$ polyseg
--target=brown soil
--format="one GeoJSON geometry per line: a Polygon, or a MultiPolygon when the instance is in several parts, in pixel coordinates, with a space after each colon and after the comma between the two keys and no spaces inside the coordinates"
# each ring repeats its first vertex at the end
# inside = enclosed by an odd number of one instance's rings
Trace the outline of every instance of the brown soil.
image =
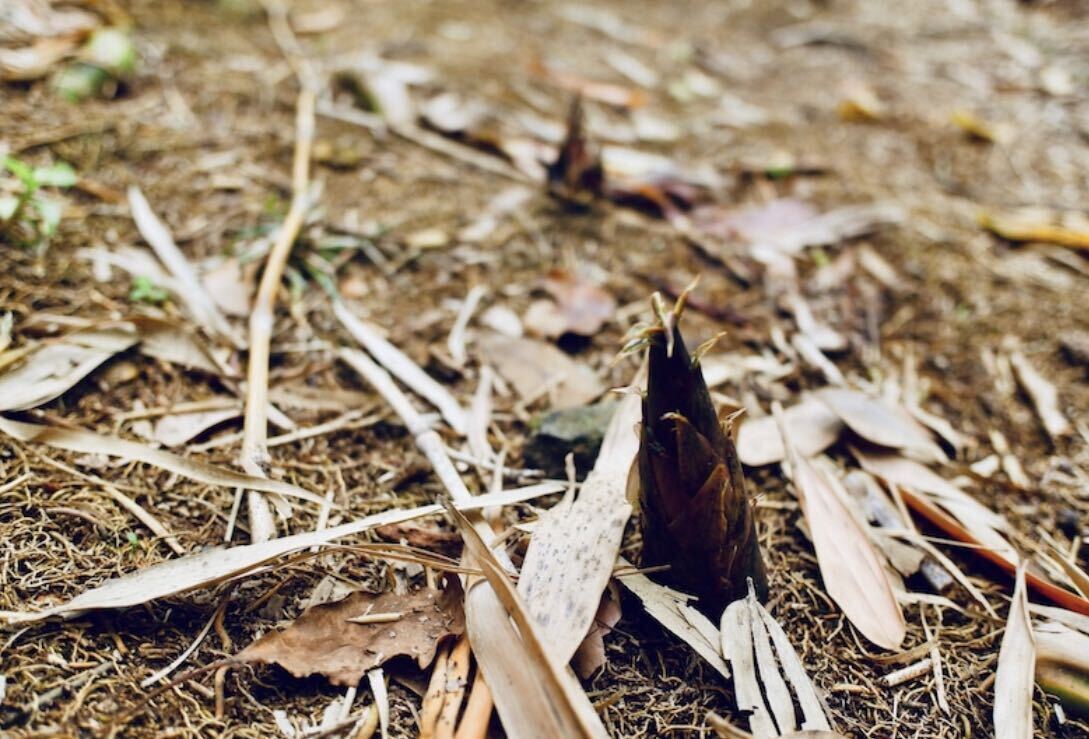
{"type": "MultiPolygon", "coordinates": [[[[880,354],[862,340],[837,363],[844,372],[876,381],[898,371],[909,348],[931,393],[926,406],[977,442],[954,466],[957,472],[993,452],[987,432],[1000,430],[1034,483],[1024,492],[997,477],[973,480],[969,491],[1009,517],[1023,537],[1071,543],[1056,521],[1061,511],[1089,511],[1089,387],[1086,370],[1062,359],[1060,336],[1089,326],[1085,310],[1089,262],[1074,252],[1013,246],[979,231],[976,210],[1026,205],[1084,209],[1089,180],[1089,27],[1079,3],[923,2],[598,3],[594,7],[629,24],[622,41],[569,18],[562,3],[307,1],[295,9],[344,8],[340,27],[302,40],[315,60],[364,50],[433,68],[436,78],[416,91],[450,91],[561,122],[570,97],[533,74],[535,58],[594,79],[629,84],[604,61],[608,50],[622,49],[662,75],[647,107],[685,132],[676,142],[638,146],[725,171],[771,167],[783,153],[826,169],[820,176],[731,176],[718,199],[742,204],[793,194],[825,208],[877,201],[898,203],[907,219],[868,240],[900,278],[873,300],[844,296],[839,329],[864,337],[868,309],[876,311],[880,354]],[[1053,444],[1022,394],[1004,390],[982,360],[1009,336],[1019,337],[1026,355],[1059,388],[1064,409],[1082,432],[1053,444]],[[887,107],[879,122],[844,122],[836,108],[853,83],[870,86],[887,107]],[[1001,144],[973,140],[949,121],[958,109],[1015,131],[1001,144]],[[716,124],[723,93],[762,108],[769,120],[739,128],[716,124]],[[1041,90],[1041,71],[1055,64],[1071,71],[1075,93],[1056,96],[1041,90]],[[716,88],[708,96],[665,89],[697,71],[716,88]]],[[[488,300],[524,312],[544,271],[571,262],[594,265],[626,315],[575,350],[613,386],[629,381],[633,364],[609,364],[651,291],[703,276],[697,306],[728,307],[729,322],[691,309],[685,323],[693,345],[726,328],[721,350],[765,348],[780,316],[761,283],[743,284],[655,217],[604,202],[576,214],[541,192],[483,244],[411,251],[404,237],[429,227],[454,235],[511,182],[394,136],[375,138],[362,128],[318,117],[318,140],[351,152],[347,166],[316,165],[314,178],[324,184],[307,244],[325,227],[378,223],[374,243],[396,269],[386,275],[360,250],[340,263],[340,285],[393,340],[467,402],[476,386],[476,364],[459,374],[441,356],[459,301],[476,283],[489,286],[488,300]]],[[[45,83],[0,86],[0,139],[30,162],[64,159],[90,179],[119,191],[138,183],[192,260],[235,252],[276,226],[288,207],[297,85],[260,11],[238,2],[130,1],[141,59],[137,75],[117,99],[73,105],[59,101],[45,83]]],[[[149,694],[138,683],[185,650],[225,598],[224,634],[213,632],[182,669],[212,664],[298,613],[302,599],[331,570],[358,587],[381,590],[396,576],[393,562],[332,555],[146,607],[0,633],[0,673],[8,679],[0,723],[7,735],[98,735],[149,694]],[[117,666],[38,710],[19,711],[52,688],[113,658],[117,666]]],[[[925,605],[908,608],[909,648],[936,631],[944,660],[949,713],[939,710],[930,676],[890,690],[877,682],[891,667],[877,663],[826,595],[791,497],[777,470],[754,470],[749,484],[761,497],[759,524],[773,592],[770,604],[823,692],[839,729],[852,736],[991,736],[992,674],[1004,624],[990,621],[962,590],[948,594],[965,612],[925,605]]],[[[29,472],[29,482],[0,494],[0,609],[46,607],[105,579],[174,556],[94,485],[52,465],[55,460],[106,478],[151,507],[191,553],[221,543],[232,492],[181,480],[142,465],[96,467],[95,459],[0,441],[0,484],[29,472]]],[[[273,449],[273,474],[313,490],[333,489],[351,516],[433,500],[440,488],[421,468],[411,439],[377,396],[324,351],[295,349],[273,354],[272,383],[363,392],[379,417],[370,424],[273,449]]],[[[616,736],[706,736],[708,709],[741,724],[728,684],[627,600],[623,620],[606,640],[609,665],[586,689],[616,736]]],[[[19,322],[43,313],[105,319],[129,312],[128,277],[97,283],[79,248],[141,244],[126,207],[77,192],[57,237],[42,255],[4,244],[0,307],[19,322]]],[[[271,668],[233,670],[227,680],[225,714],[216,719],[210,673],[157,697],[121,729],[125,736],[274,736],[273,710],[314,721],[339,690],[271,668]]],[[[221,381],[132,354],[118,359],[41,412],[45,418],[132,437],[132,426],[114,418],[139,403],[151,409],[227,391],[221,381]],[[131,378],[110,370],[121,361],[133,365],[131,378]]],[[[321,341],[348,343],[321,290],[311,283],[302,292],[283,290],[273,348],[321,341]]],[[[413,736],[424,676],[403,665],[391,685],[393,735],[413,736]]],[[[803,366],[774,387],[722,387],[735,398],[753,392],[763,405],[824,383],[818,372],[803,366]]],[[[953,547],[945,549],[997,604],[1009,597],[1009,580],[953,547]]],[[[528,427],[510,399],[499,399],[496,420],[516,459],[528,427]]],[[[1082,724],[1058,725],[1052,700],[1037,690],[1036,721],[1040,735],[1089,736],[1082,724]]],[[[846,247],[832,246],[801,260],[803,279],[846,247]]],[[[199,458],[234,467],[238,445],[210,449],[199,458]]],[[[327,420],[337,412],[292,411],[299,426],[327,420]]],[[[297,531],[314,527],[312,509],[292,519],[297,531]]],[[[623,115],[589,102],[593,114],[616,123],[623,115]]],[[[632,531],[624,553],[636,557],[640,540],[632,531]]]]}

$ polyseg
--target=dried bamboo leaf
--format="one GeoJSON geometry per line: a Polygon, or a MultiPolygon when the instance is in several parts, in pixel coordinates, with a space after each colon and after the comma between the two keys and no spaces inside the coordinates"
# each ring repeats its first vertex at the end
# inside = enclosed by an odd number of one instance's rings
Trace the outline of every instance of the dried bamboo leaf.
{"type": "Polygon", "coordinates": [[[241,651],[236,657],[245,662],[280,665],[297,678],[322,673],[332,685],[357,686],[367,671],[398,655],[409,655],[422,668],[430,664],[441,641],[464,630],[460,585],[455,584],[442,591],[425,588],[404,594],[389,592],[378,594],[357,591],[338,601],[310,607],[285,629],[268,632],[241,651]],[[395,621],[376,623],[353,622],[352,617],[373,612],[401,614],[395,621]]]}
{"type": "Polygon", "coordinates": [[[750,715],[750,729],[756,737],[786,735],[799,729],[795,703],[802,708],[801,730],[830,730],[830,726],[819,698],[796,652],[779,624],[751,592],[747,597],[728,606],[722,617],[723,650],[733,668],[738,710],[754,712],[750,715]]]}
{"type": "MultiPolygon", "coordinates": [[[[470,560],[482,568],[487,584],[478,581],[466,584],[467,593],[489,586],[517,628],[518,637],[507,646],[521,657],[521,668],[534,675],[534,679],[544,692],[547,710],[535,716],[535,727],[531,733],[540,736],[573,737],[606,737],[607,733],[577,680],[561,663],[556,662],[549,656],[528,612],[508,574],[467,518],[447,501],[447,510],[463,536],[470,560]]],[[[498,706],[500,687],[488,679],[498,706]]],[[[505,725],[509,733],[519,737],[523,729],[505,725]]]]}
{"type": "Polygon", "coordinates": [[[87,454],[100,454],[145,463],[206,484],[227,487],[245,487],[302,499],[320,504],[326,503],[324,498],[289,483],[257,477],[215,466],[114,436],[101,435],[88,431],[26,423],[0,417],[0,431],[20,441],[42,443],[52,447],[87,454]]]}
{"type": "Polygon", "coordinates": [[[1071,424],[1061,410],[1059,404],[1058,393],[1054,385],[1040,374],[1021,352],[1014,351],[1009,356],[1010,364],[1014,370],[1019,382],[1032,401],[1035,410],[1042,424],[1050,437],[1056,439],[1070,434],[1072,430],[1071,424]]]}
{"type": "MultiPolygon", "coordinates": [[[[130,607],[218,583],[243,574],[281,556],[363,532],[380,526],[394,524],[439,513],[443,506],[433,504],[409,509],[392,509],[332,528],[283,537],[260,543],[209,551],[164,562],[142,570],[109,580],[96,587],[84,592],[67,602],[39,612],[1,612],[0,617],[15,622],[33,622],[52,616],[67,615],[87,611],[130,607]]],[[[561,486],[548,483],[477,496],[458,504],[459,508],[468,510],[513,504],[562,490],[561,486]]]]}
{"type": "Polygon", "coordinates": [[[796,492],[811,533],[824,584],[829,594],[863,636],[875,644],[889,650],[897,650],[906,634],[906,623],[887,573],[869,537],[825,478],[807,459],[797,454],[789,438],[789,433],[783,425],[782,430],[796,492]]]}
{"type": "Polygon", "coordinates": [[[919,456],[928,461],[943,461],[947,458],[939,446],[935,443],[928,430],[917,421],[904,409],[887,401],[856,390],[829,387],[816,391],[814,395],[840,417],[851,430],[868,441],[881,446],[898,449],[919,456]]]}
{"type": "Polygon", "coordinates": [[[160,443],[168,447],[180,446],[206,431],[228,420],[239,417],[241,413],[241,406],[237,407],[169,414],[163,416],[156,420],[153,431],[153,438],[160,443]]]}
{"type": "Polygon", "coordinates": [[[995,680],[995,697],[993,714],[996,739],[1030,739],[1033,735],[1033,718],[1032,713],[1034,677],[1036,658],[1036,646],[1031,625],[1025,589],[1024,570],[1022,566],[1018,571],[1015,588],[1004,635],[1001,643],[995,680]]]}
{"type": "MultiPolygon", "coordinates": [[[[784,418],[800,454],[809,457],[819,454],[837,441],[844,425],[839,417],[824,403],[808,394],[802,401],[784,411],[784,418]]],[[[744,419],[739,428],[737,449],[742,462],[749,466],[760,466],[781,462],[785,457],[785,452],[775,419],[770,416],[744,419]]]]}
{"type": "Polygon", "coordinates": [[[566,664],[575,653],[591,625],[603,592],[611,576],[631,507],[625,497],[628,474],[638,447],[638,438],[634,431],[640,412],[639,396],[630,393],[621,402],[608,427],[594,468],[585,481],[576,499],[566,498],[542,515],[536,526],[526,554],[517,588],[536,624],[545,647],[558,664],[566,664]]]}
{"type": "MultiPolygon", "coordinates": [[[[682,594],[654,582],[641,573],[620,575],[617,579],[640,600],[648,614],[688,645],[724,677],[729,679],[730,671],[723,659],[721,651],[719,629],[701,613],[686,603],[687,597],[682,594]]],[[[622,557],[618,562],[622,566],[631,567],[622,557]]]]}
{"type": "Polygon", "coordinates": [[[517,338],[494,334],[486,334],[479,339],[479,347],[488,361],[504,379],[512,385],[525,404],[542,397],[552,398],[551,407],[557,409],[579,406],[592,401],[607,389],[590,367],[572,359],[554,345],[526,338],[517,338]]]}
{"type": "Polygon", "coordinates": [[[54,342],[42,344],[30,350],[19,365],[0,374],[0,411],[23,410],[36,407],[55,399],[73,387],[104,362],[135,344],[140,339],[135,333],[123,327],[75,331],[54,342]]]}

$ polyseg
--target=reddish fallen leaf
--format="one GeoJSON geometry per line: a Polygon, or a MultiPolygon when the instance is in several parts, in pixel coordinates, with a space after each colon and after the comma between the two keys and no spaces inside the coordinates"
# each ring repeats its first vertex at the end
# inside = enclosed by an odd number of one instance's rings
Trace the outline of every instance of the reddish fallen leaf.
{"type": "Polygon", "coordinates": [[[375,529],[375,533],[380,537],[388,541],[403,542],[412,547],[445,553],[458,551],[461,547],[461,538],[459,534],[423,524],[402,523],[382,526],[375,529]]]}
{"type": "Polygon", "coordinates": [[[462,633],[464,629],[460,587],[456,585],[443,591],[423,589],[403,595],[389,592],[378,595],[365,592],[356,592],[337,602],[316,606],[307,610],[288,629],[268,633],[244,649],[237,657],[243,661],[267,664],[278,664],[297,678],[322,673],[333,685],[356,686],[368,671],[395,656],[404,655],[413,657],[421,668],[431,662],[441,641],[448,636],[462,633]],[[349,620],[369,614],[401,614],[398,619],[374,623],[357,623],[349,620]]]}
{"type": "Polygon", "coordinates": [[[569,333],[585,336],[594,336],[605,322],[613,317],[616,307],[616,300],[599,285],[579,275],[565,269],[553,269],[542,282],[544,287],[551,295],[554,301],[539,301],[533,304],[525,317],[525,325],[535,332],[550,338],[569,333]]]}

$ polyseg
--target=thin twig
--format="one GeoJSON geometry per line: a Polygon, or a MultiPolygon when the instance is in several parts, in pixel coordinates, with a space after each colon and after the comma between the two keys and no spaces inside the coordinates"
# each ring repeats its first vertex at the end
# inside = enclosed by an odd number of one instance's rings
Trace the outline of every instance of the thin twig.
{"type": "MultiPolygon", "coordinates": [[[[269,252],[249,322],[250,342],[247,376],[248,380],[240,463],[252,475],[265,476],[264,465],[267,460],[268,386],[269,357],[276,296],[294,243],[303,225],[309,206],[308,198],[311,152],[314,136],[317,87],[312,70],[298,52],[297,43],[286,47],[285,32],[293,40],[285,19],[286,9],[279,4],[269,7],[269,19],[273,32],[297,74],[301,85],[296,108],[296,134],[293,167],[291,205],[287,216],[269,252]]],[[[268,501],[263,494],[251,490],[248,497],[251,537],[255,542],[265,541],[275,536],[275,527],[268,501]]]]}

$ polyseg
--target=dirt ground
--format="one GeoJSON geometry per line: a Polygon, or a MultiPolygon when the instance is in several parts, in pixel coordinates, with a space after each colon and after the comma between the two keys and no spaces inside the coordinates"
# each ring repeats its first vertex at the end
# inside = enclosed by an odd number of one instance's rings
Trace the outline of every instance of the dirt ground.
{"type": "MultiPolygon", "coordinates": [[[[592,79],[636,87],[608,61],[620,49],[654,73],[645,110],[678,131],[673,140],[625,144],[720,173],[715,200],[732,206],[794,195],[825,209],[874,201],[900,206],[904,219],[863,239],[819,248],[798,260],[803,283],[846,249],[867,245],[891,265],[897,278],[867,297],[850,289],[834,300],[838,326],[853,342],[835,361],[845,375],[879,382],[913,353],[930,409],[974,441],[950,470],[969,479],[968,492],[1011,519],[1023,540],[1071,543],[1089,506],[1089,368],[1063,358],[1059,341],[1072,331],[1088,329],[1089,261],[1072,249],[1008,244],[979,228],[978,211],[1028,205],[1084,210],[1089,184],[1089,7],[1082,3],[934,0],[904,3],[786,0],[711,3],[311,0],[293,5],[295,18],[330,8],[342,14],[333,28],[301,37],[307,55],[326,65],[361,51],[430,68],[434,76],[412,89],[419,99],[448,90],[492,105],[508,123],[521,113],[562,124],[571,95],[535,72],[538,61],[592,79]],[[1060,391],[1061,407],[1079,431],[1053,442],[1027,401],[989,361],[1010,338],[1060,391]],[[988,480],[968,468],[994,452],[993,430],[1002,433],[1033,484],[1022,491],[1000,472],[988,480]],[[876,121],[846,121],[839,105],[863,88],[875,94],[885,108],[876,121]],[[1004,131],[997,141],[979,140],[950,120],[960,110],[1004,131]]],[[[476,362],[458,372],[442,353],[460,301],[478,283],[489,289],[484,304],[526,311],[542,274],[556,266],[581,264],[617,298],[620,316],[588,340],[564,346],[614,387],[629,382],[634,362],[611,363],[630,324],[648,316],[647,296],[703,278],[685,323],[693,345],[725,329],[720,351],[764,351],[784,318],[766,281],[745,281],[652,214],[607,202],[572,212],[534,185],[535,194],[481,243],[459,243],[456,236],[512,181],[399,137],[318,116],[315,179],[322,186],[304,238],[318,248],[333,233],[366,234],[367,247],[345,252],[337,263],[340,290],[397,344],[468,404],[478,379],[476,362]],[[451,240],[422,248],[413,236],[435,228],[451,240]]],[[[126,0],[140,57],[136,74],[115,99],[69,104],[40,82],[0,86],[0,140],[27,162],[62,160],[115,193],[138,183],[191,260],[241,253],[281,222],[289,200],[297,83],[260,10],[244,3],[126,0]]],[[[0,632],[0,672],[7,677],[0,722],[4,736],[98,735],[150,693],[139,682],[177,657],[227,599],[222,621],[181,669],[211,664],[295,616],[314,585],[331,571],[353,586],[380,590],[399,576],[393,562],[330,555],[144,607],[0,632]],[[111,658],[112,668],[34,710],[33,700],[111,658]]],[[[796,525],[800,515],[776,467],[749,470],[771,583],[769,607],[795,642],[840,731],[853,737],[991,737],[992,680],[1003,629],[956,587],[945,594],[963,609],[910,605],[906,650],[936,634],[943,653],[948,712],[937,705],[933,676],[888,689],[878,679],[893,668],[876,660],[824,593],[811,546],[796,525]]],[[[189,552],[221,544],[232,493],[135,464],[113,464],[6,439],[0,442],[0,483],[30,475],[0,495],[0,609],[38,608],[59,602],[103,580],[174,556],[92,483],[57,467],[57,462],[107,479],[153,508],[189,552]]],[[[332,419],[354,402],[367,410],[366,423],[272,449],[272,474],[314,490],[333,490],[350,517],[435,499],[439,489],[407,434],[379,397],[316,342],[351,342],[297,259],[290,264],[273,340],[272,386],[318,388],[333,403],[288,411],[301,427],[332,419]]],[[[623,619],[606,639],[608,666],[585,687],[615,736],[709,736],[708,709],[744,725],[728,686],[692,652],[625,599],[623,619]]],[[[43,254],[3,244],[0,312],[12,311],[17,327],[35,315],[119,318],[130,313],[130,280],[122,272],[98,281],[80,249],[142,244],[125,204],[75,190],[58,234],[43,254]]],[[[272,711],[313,722],[340,689],[264,667],[229,672],[223,716],[216,718],[210,673],[158,696],[119,729],[123,736],[279,736],[272,711]]],[[[139,439],[124,413],[232,392],[228,383],[132,353],[115,360],[55,402],[25,416],[139,439]]],[[[412,736],[426,674],[404,664],[391,670],[392,735],[412,736]]],[[[790,375],[768,386],[723,385],[723,394],[768,405],[825,383],[819,371],[798,363],[790,375]]],[[[1005,615],[1010,579],[956,547],[943,548],[1005,615]]],[[[494,419],[517,467],[530,416],[500,396],[494,419]]],[[[1089,736],[1085,724],[1059,722],[1052,699],[1036,690],[1038,736],[1089,736]]],[[[591,132],[621,131],[627,115],[589,100],[591,132]]],[[[191,453],[216,465],[236,466],[238,443],[191,453]]],[[[316,511],[302,509],[291,522],[296,531],[313,528],[316,511]]],[[[638,533],[625,538],[625,555],[637,557],[638,533]]]]}

